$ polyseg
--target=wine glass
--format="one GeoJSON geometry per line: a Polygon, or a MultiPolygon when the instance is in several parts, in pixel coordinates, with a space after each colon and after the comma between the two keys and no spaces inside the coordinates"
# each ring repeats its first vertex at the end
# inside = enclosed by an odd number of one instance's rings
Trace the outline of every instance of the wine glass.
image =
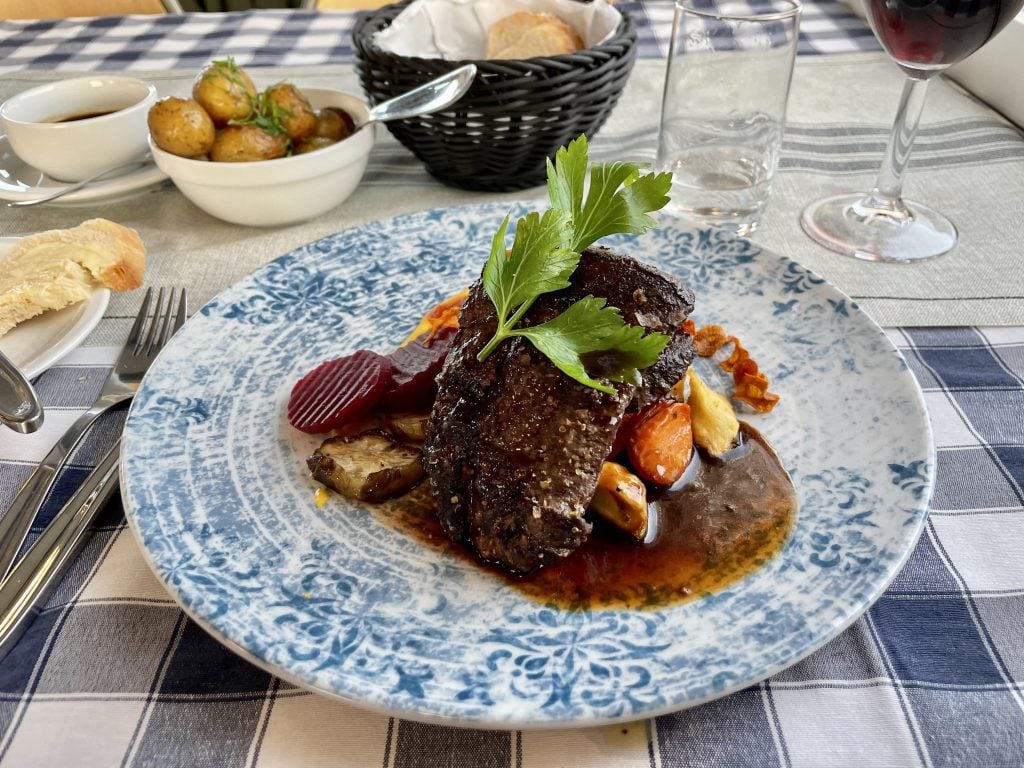
{"type": "Polygon", "coordinates": [[[950,251],[957,242],[957,229],[944,215],[926,206],[901,199],[902,184],[924,103],[928,84],[933,76],[974,53],[1004,27],[1021,10],[1024,0],[863,0],[874,35],[907,76],[905,86],[875,188],[868,194],[845,194],[822,199],[805,208],[800,225],[814,240],[837,253],[873,261],[911,262],[934,257],[950,251]]]}

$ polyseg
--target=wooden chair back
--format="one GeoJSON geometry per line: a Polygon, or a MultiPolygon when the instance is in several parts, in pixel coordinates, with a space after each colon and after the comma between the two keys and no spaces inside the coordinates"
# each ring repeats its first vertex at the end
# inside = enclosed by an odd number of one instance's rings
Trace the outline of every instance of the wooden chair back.
{"type": "Polygon", "coordinates": [[[181,13],[182,9],[177,0],[0,0],[0,19],[46,19],[76,17],[116,16],[134,14],[152,14],[181,13]]]}

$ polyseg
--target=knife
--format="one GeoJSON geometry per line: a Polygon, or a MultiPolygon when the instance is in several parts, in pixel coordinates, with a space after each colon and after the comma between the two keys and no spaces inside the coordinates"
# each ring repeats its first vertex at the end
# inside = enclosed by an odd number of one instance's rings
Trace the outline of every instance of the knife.
{"type": "Polygon", "coordinates": [[[0,584],[0,661],[6,656],[38,614],[50,593],[59,582],[87,538],[86,533],[92,522],[118,487],[118,471],[121,442],[119,438],[77,491],[57,514],[6,577],[0,584]]]}

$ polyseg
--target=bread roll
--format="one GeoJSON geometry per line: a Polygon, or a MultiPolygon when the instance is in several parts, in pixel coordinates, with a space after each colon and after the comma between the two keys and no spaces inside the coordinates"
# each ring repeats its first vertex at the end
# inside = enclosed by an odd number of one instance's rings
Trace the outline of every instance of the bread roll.
{"type": "Polygon", "coordinates": [[[487,59],[526,59],[539,56],[551,56],[577,52],[584,47],[583,41],[571,26],[555,16],[540,12],[523,11],[501,19],[490,28],[488,36],[487,59]]]}
{"type": "Polygon", "coordinates": [[[72,229],[46,231],[22,238],[5,258],[0,256],[0,337],[17,324],[47,311],[61,309],[88,298],[96,287],[104,286],[117,291],[127,291],[142,285],[146,251],[137,231],[104,219],[91,219],[72,229]]]}

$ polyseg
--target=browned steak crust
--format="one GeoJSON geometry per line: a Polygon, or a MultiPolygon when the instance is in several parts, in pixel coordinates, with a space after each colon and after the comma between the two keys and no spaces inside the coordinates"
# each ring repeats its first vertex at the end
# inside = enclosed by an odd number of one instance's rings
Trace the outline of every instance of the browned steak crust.
{"type": "Polygon", "coordinates": [[[523,319],[524,326],[545,322],[587,295],[599,296],[620,309],[625,320],[674,337],[657,363],[645,371],[642,386],[616,385],[618,394],[610,395],[575,382],[560,371],[528,342],[514,338],[503,343],[481,364],[475,357],[496,331],[496,312],[478,280],[460,314],[460,329],[439,379],[439,391],[427,429],[423,460],[438,507],[439,520],[450,539],[471,545],[482,558],[521,574],[566,556],[585,541],[591,526],[583,517],[624,411],[662,398],[687,369],[693,354],[692,339],[680,329],[693,307],[693,292],[657,270],[601,247],[585,251],[568,289],[540,297],[523,319]]]}

